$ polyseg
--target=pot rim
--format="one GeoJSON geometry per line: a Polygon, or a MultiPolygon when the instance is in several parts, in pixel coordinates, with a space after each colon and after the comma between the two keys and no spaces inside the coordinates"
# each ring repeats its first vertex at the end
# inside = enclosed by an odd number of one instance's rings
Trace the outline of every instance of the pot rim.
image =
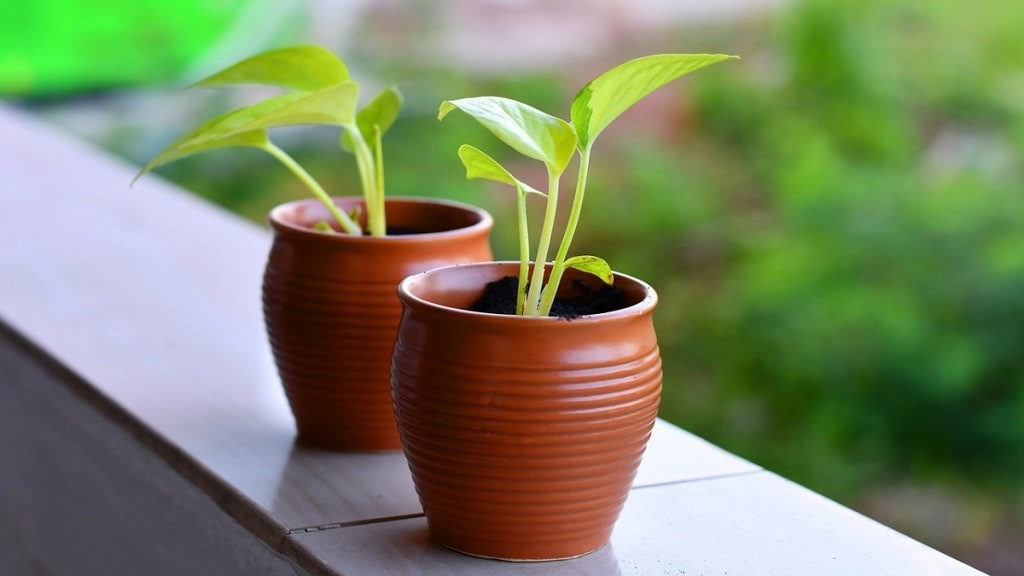
{"type": "MultiPolygon", "coordinates": [[[[282,215],[300,206],[309,205],[322,205],[321,201],[315,198],[304,198],[281,203],[271,209],[267,219],[272,228],[280,232],[288,232],[323,238],[327,241],[336,241],[343,239],[348,242],[371,243],[383,242],[394,243],[414,243],[432,240],[440,236],[465,235],[469,236],[492,229],[494,223],[492,215],[482,208],[468,203],[439,198],[415,196],[390,196],[385,199],[385,207],[394,204],[441,206],[474,214],[479,217],[479,221],[463,227],[431,232],[418,232],[406,234],[386,236],[357,236],[341,233],[334,235],[329,235],[284,219],[282,215]]],[[[341,205],[365,204],[362,196],[332,196],[332,200],[341,205]]]]}
{"type": "MultiPolygon", "coordinates": [[[[506,319],[511,322],[533,323],[551,325],[557,323],[568,325],[578,325],[646,315],[652,313],[658,302],[658,295],[654,288],[646,282],[635,277],[619,272],[613,272],[615,283],[624,282],[632,284],[644,294],[638,302],[617,310],[569,318],[553,316],[533,317],[475,311],[439,303],[427,299],[416,294],[414,289],[432,275],[445,274],[458,269],[465,270],[473,268],[508,267],[514,276],[518,273],[519,261],[488,261],[473,263],[448,265],[406,277],[398,285],[398,295],[403,304],[409,306],[466,319],[506,319]]],[[[545,265],[550,268],[550,262],[545,265]]]]}

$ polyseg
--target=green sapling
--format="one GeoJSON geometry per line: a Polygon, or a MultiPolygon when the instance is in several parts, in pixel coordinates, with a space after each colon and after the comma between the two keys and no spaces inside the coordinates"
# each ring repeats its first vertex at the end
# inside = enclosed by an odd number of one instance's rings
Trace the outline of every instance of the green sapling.
{"type": "Polygon", "coordinates": [[[459,155],[467,171],[467,178],[485,178],[514,186],[518,194],[517,208],[520,257],[519,284],[517,294],[517,315],[546,316],[550,313],[565,268],[577,268],[595,275],[610,284],[613,280],[612,269],[603,259],[593,256],[567,257],[580,218],[594,141],[609,124],[644,97],[673,80],[689,73],[735,56],[704,54],[659,54],[634,59],[614,67],[585,85],[576,95],[571,105],[570,123],[517,101],[493,96],[466,98],[442,102],[439,111],[439,120],[456,108],[467,113],[500,140],[521,154],[544,163],[548,175],[547,192],[541,192],[520,181],[489,155],[470,145],[460,146],[459,155]],[[530,263],[546,263],[553,239],[558,205],[559,181],[577,151],[580,157],[570,212],[553,261],[548,281],[544,283],[544,265],[536,265],[530,270],[530,263]],[[531,192],[545,197],[546,204],[535,253],[531,257],[526,218],[526,198],[531,192]]]}
{"type": "MultiPolygon", "coordinates": [[[[281,126],[311,124],[336,126],[342,129],[340,146],[355,156],[366,208],[367,232],[375,236],[385,236],[384,187],[381,137],[397,117],[403,99],[396,87],[386,87],[359,110],[359,84],[351,79],[346,64],[330,51],[312,44],[273,50],[245,59],[198,82],[196,86],[211,87],[239,84],[258,84],[284,88],[286,92],[222,114],[205,122],[173,142],[146,164],[135,179],[167,163],[208,150],[230,147],[251,147],[263,150],[278,160],[302,182],[328,209],[343,232],[355,235],[364,234],[354,217],[340,210],[316,180],[289,155],[270,141],[268,129],[281,126]]],[[[322,231],[333,231],[331,227],[323,223],[315,228],[322,231]]]]}

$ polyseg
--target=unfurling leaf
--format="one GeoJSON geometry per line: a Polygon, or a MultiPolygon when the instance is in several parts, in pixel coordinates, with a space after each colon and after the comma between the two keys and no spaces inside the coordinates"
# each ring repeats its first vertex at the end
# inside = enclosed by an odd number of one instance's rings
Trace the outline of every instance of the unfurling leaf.
{"type": "MultiPolygon", "coordinates": [[[[365,142],[374,150],[377,146],[378,136],[376,132],[379,126],[381,136],[389,129],[397,118],[403,101],[400,91],[395,87],[388,87],[380,92],[356,114],[356,124],[365,142]]],[[[354,151],[350,132],[342,132],[341,143],[342,148],[349,152],[354,151]]]]}
{"type": "Polygon", "coordinates": [[[578,256],[569,258],[565,262],[565,266],[589,273],[599,278],[606,284],[611,285],[614,281],[614,276],[611,268],[605,260],[599,257],[593,256],[578,256]]]}

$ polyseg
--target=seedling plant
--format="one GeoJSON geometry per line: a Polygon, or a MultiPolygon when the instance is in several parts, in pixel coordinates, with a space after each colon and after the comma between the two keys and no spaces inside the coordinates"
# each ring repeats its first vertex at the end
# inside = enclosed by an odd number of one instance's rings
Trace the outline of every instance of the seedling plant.
{"type": "MultiPolygon", "coordinates": [[[[373,236],[384,236],[386,231],[382,136],[396,118],[402,103],[401,93],[394,87],[385,87],[362,108],[358,108],[360,85],[351,78],[345,62],[328,50],[314,45],[301,45],[264,52],[230,66],[196,83],[200,87],[216,87],[238,84],[256,84],[282,88],[286,91],[253,104],[235,109],[208,120],[171,143],[144,166],[136,178],[167,163],[202,152],[226,147],[251,147],[265,151],[278,160],[302,182],[327,208],[341,230],[351,235],[361,235],[365,232],[358,222],[358,214],[341,211],[320,184],[294,159],[270,140],[268,130],[275,127],[313,124],[341,127],[340,147],[354,155],[366,208],[366,232],[373,236]]],[[[333,227],[321,221],[315,228],[325,232],[333,232],[333,227]]]]}
{"type": "Polygon", "coordinates": [[[630,60],[611,69],[586,84],[576,95],[571,104],[569,122],[515,100],[492,96],[475,97],[444,101],[439,108],[439,121],[456,108],[465,112],[503,142],[521,154],[544,163],[547,173],[547,190],[542,192],[520,180],[493,158],[474,146],[466,144],[459,148],[458,154],[466,169],[467,178],[484,178],[511,185],[517,190],[517,217],[520,259],[517,295],[516,314],[526,316],[547,316],[552,308],[562,276],[568,267],[589,272],[610,285],[613,281],[613,273],[607,261],[595,256],[568,256],[572,240],[580,220],[594,141],[609,124],[650,93],[683,75],[736,56],[716,54],[657,54],[630,60]],[[570,162],[578,152],[579,160],[571,206],[546,285],[544,281],[545,264],[551,247],[558,208],[559,183],[570,162]],[[545,198],[545,207],[535,254],[531,255],[526,207],[527,197],[535,194],[545,198]]]}

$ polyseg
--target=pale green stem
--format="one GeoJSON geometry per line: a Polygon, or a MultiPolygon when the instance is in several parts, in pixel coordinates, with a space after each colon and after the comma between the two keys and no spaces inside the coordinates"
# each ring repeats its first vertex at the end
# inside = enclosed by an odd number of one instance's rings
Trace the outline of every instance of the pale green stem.
{"type": "Polygon", "coordinates": [[[524,311],[526,292],[526,288],[528,281],[530,256],[529,253],[529,233],[526,206],[527,193],[520,184],[517,188],[518,195],[517,204],[517,209],[519,240],[520,263],[518,279],[516,307],[516,315],[523,315],[524,311]]]}
{"type": "Polygon", "coordinates": [[[377,196],[377,209],[381,219],[380,223],[386,235],[385,200],[385,192],[383,162],[382,131],[379,125],[375,125],[375,147],[374,151],[375,155],[376,186],[377,196]]]}
{"type": "Polygon", "coordinates": [[[356,161],[362,187],[367,216],[367,229],[371,236],[384,236],[386,232],[385,218],[382,207],[381,193],[377,188],[376,170],[374,166],[373,154],[356,125],[347,125],[342,127],[349,132],[353,147],[353,151],[356,161]]]}
{"type": "Polygon", "coordinates": [[[528,293],[525,301],[524,316],[540,316],[540,302],[547,256],[557,213],[559,179],[560,173],[554,173],[549,170],[549,177],[547,203],[536,254],[528,293]]]}
{"type": "Polygon", "coordinates": [[[565,264],[572,241],[580,219],[588,174],[591,148],[589,145],[580,152],[580,161],[578,175],[571,209],[561,241],[552,268],[540,305],[540,315],[548,315],[553,305],[562,276],[565,270],[565,264]]]}
{"type": "Polygon", "coordinates": [[[298,178],[324,205],[336,220],[341,228],[348,234],[361,235],[362,231],[359,225],[337,207],[333,200],[323,189],[316,180],[285,152],[269,141],[263,149],[276,158],[298,178]]]}

